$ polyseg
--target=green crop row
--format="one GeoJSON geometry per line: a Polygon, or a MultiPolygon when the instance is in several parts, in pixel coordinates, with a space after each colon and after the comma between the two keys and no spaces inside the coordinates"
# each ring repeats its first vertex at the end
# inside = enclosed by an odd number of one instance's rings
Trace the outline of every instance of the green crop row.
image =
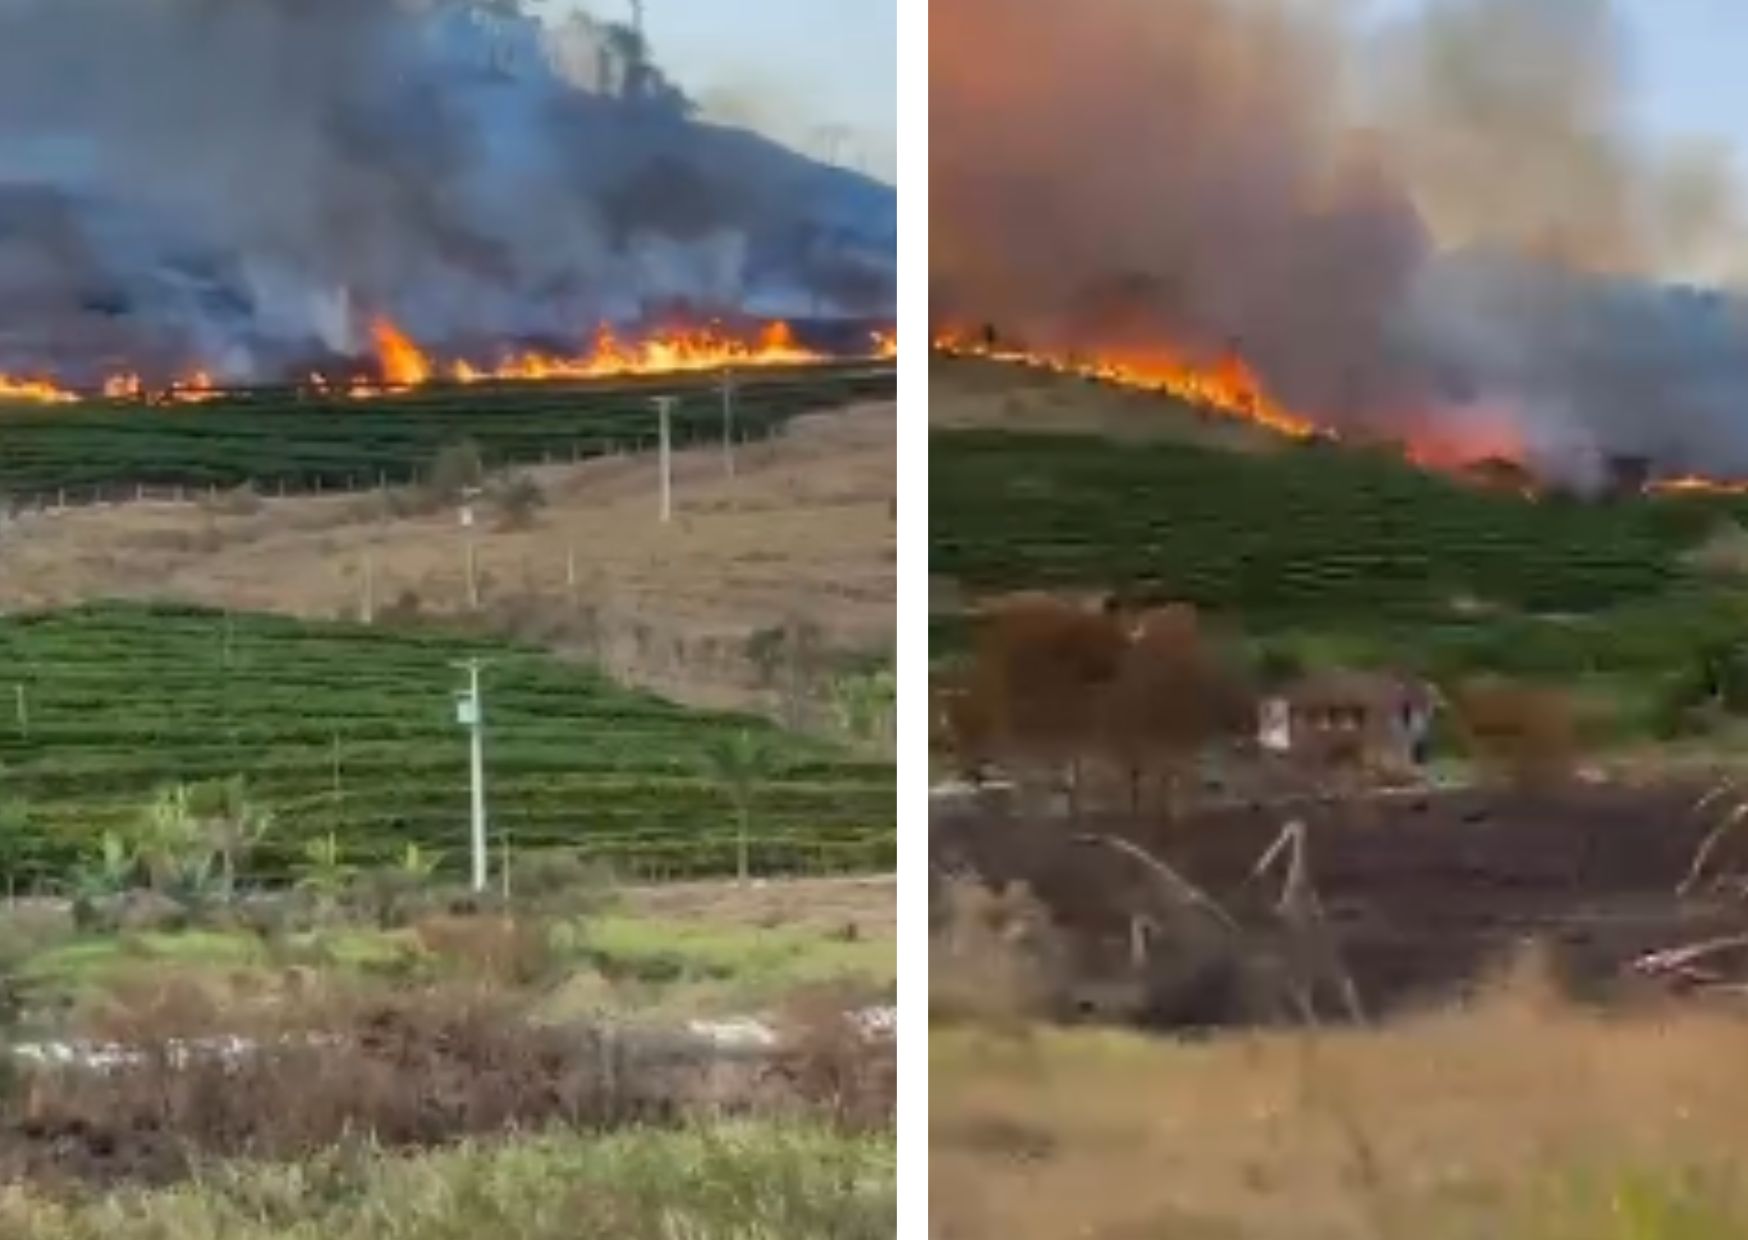
{"type": "MultiPolygon", "coordinates": [[[[716,439],[724,432],[721,398],[715,375],[699,374],[629,382],[436,387],[365,402],[285,390],[230,394],[210,403],[159,408],[110,401],[68,407],[0,409],[0,493],[18,499],[86,501],[124,498],[140,487],[227,488],[250,483],[263,490],[354,489],[416,480],[442,448],[463,438],[474,440],[489,466],[572,459],[653,446],[659,432],[651,395],[665,392],[679,397],[671,424],[676,444],[716,439]]],[[[849,401],[890,395],[895,385],[891,369],[832,365],[742,375],[738,380],[734,427],[744,437],[766,437],[799,413],[849,401]]]]}
{"type": "Polygon", "coordinates": [[[469,816],[467,735],[454,716],[462,659],[484,658],[489,812],[518,848],[564,846],[637,855],[675,873],[726,868],[736,829],[731,802],[712,777],[706,754],[728,732],[751,729],[764,737],[769,767],[752,795],[753,829],[772,855],[793,855],[809,865],[890,853],[895,792],[891,765],[853,760],[825,743],[782,732],[750,717],[694,711],[615,686],[593,670],[512,644],[172,606],[106,605],[0,618],[0,798],[25,807],[25,834],[3,842],[15,875],[59,874],[105,830],[130,825],[153,790],[168,782],[241,776],[278,819],[257,861],[268,871],[285,871],[310,837],[335,831],[348,857],[360,864],[389,859],[409,844],[457,850],[465,843],[469,816]]]}
{"type": "Polygon", "coordinates": [[[1430,475],[1378,455],[1311,445],[1252,455],[1172,442],[1139,444],[1079,436],[954,432],[935,434],[931,448],[931,570],[983,587],[1094,586],[1131,589],[1242,616],[1246,622],[1439,619],[1464,602],[1527,612],[1588,613],[1662,593],[1681,581],[1680,555],[1724,516],[1748,511],[1739,500],[1668,498],[1599,502],[1549,496],[1534,500],[1430,475]]]}

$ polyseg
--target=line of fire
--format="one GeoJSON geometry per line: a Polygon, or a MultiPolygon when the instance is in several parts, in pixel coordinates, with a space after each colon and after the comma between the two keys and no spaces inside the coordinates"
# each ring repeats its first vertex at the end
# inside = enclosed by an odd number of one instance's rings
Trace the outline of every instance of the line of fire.
{"type": "MultiPolygon", "coordinates": [[[[1197,360],[1190,350],[1156,344],[1140,350],[1039,350],[986,322],[975,327],[949,326],[931,332],[931,351],[938,356],[1018,366],[1132,390],[1166,395],[1207,413],[1238,419],[1291,440],[1341,442],[1352,438],[1326,422],[1277,400],[1235,344],[1214,360],[1197,360]]],[[[1423,440],[1397,440],[1387,444],[1416,467],[1450,476],[1467,484],[1516,493],[1532,501],[1550,494],[1570,494],[1569,487],[1538,475],[1520,451],[1501,442],[1503,436],[1475,436],[1472,441],[1429,433],[1423,440]]],[[[1661,472],[1652,457],[1610,453],[1603,462],[1604,479],[1591,498],[1616,499],[1648,495],[1748,494],[1748,481],[1661,472]]]]}

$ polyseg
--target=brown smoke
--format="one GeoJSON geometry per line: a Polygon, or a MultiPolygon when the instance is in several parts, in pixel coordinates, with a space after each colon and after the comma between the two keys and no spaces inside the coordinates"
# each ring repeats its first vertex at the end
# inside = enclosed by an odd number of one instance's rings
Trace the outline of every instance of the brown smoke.
{"type": "Polygon", "coordinates": [[[1445,0],[1384,32],[1365,61],[1379,67],[1373,108],[1387,126],[1394,170],[1441,243],[1484,244],[1577,270],[1645,275],[1717,275],[1720,259],[1740,237],[1726,151],[1701,143],[1653,144],[1635,132],[1631,123],[1631,50],[1609,0],[1445,0]]]}
{"type": "Polygon", "coordinates": [[[931,6],[931,262],[939,313],[992,315],[1053,343],[1080,344],[1159,335],[1210,354],[1236,341],[1276,382],[1312,402],[1376,380],[1386,358],[1383,316],[1419,257],[1418,227],[1370,149],[1341,124],[1343,90],[1340,30],[1297,6],[1206,0],[1104,0],[1070,6],[1055,0],[944,0],[931,6]]]}
{"type": "MultiPolygon", "coordinates": [[[[1208,356],[1235,344],[1285,402],[1339,423],[1485,402],[1529,410],[1524,417],[1618,427],[1659,411],[1588,410],[1621,381],[1599,277],[1719,274],[1720,258],[1740,249],[1739,213],[1726,162],[1712,148],[1656,146],[1632,130],[1628,49],[1607,0],[1433,0],[1388,28],[1362,29],[1348,5],[1313,0],[938,0],[931,5],[931,277],[936,318],[958,324],[989,322],[1041,345],[1085,348],[1167,343],[1208,356]],[[1574,341],[1565,353],[1517,350],[1514,341],[1574,341]]],[[[1686,355],[1689,306],[1665,307],[1647,290],[1652,330],[1639,330],[1634,390],[1667,390],[1663,368],[1686,355]]],[[[1748,355],[1708,358],[1714,380],[1726,369],[1748,389],[1748,355]]],[[[1701,397],[1708,420],[1721,387],[1714,381],[1701,397]]]]}

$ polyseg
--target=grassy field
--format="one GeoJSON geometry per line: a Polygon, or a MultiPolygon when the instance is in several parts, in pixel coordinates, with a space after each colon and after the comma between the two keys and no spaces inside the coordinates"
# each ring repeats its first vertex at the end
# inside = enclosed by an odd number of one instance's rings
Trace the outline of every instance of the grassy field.
{"type": "MultiPolygon", "coordinates": [[[[871,1000],[892,994],[896,980],[891,881],[781,880],[749,888],[726,882],[610,889],[573,896],[571,906],[524,914],[543,928],[541,1016],[571,1021],[610,1012],[676,1019],[767,1011],[797,993],[825,987],[871,1000]],[[688,890],[694,895],[676,907],[673,899],[688,890]]],[[[434,984],[465,979],[470,961],[444,943],[426,940],[416,924],[387,927],[357,919],[326,922],[269,939],[217,917],[203,926],[110,933],[78,930],[66,911],[26,904],[0,914],[0,968],[25,1006],[32,1036],[56,1036],[112,1003],[134,1000],[141,994],[192,990],[222,1004],[284,995],[289,970],[303,970],[355,986],[386,982],[434,984]]]]}
{"type": "Polygon", "coordinates": [[[753,864],[759,871],[877,869],[890,863],[893,834],[891,765],[849,760],[831,745],[786,734],[757,719],[692,711],[620,688],[593,671],[511,644],[165,606],[108,605],[0,619],[0,768],[5,797],[21,802],[28,817],[24,838],[7,841],[19,877],[58,874],[107,827],[127,824],[160,784],[241,775],[278,820],[261,853],[262,870],[278,874],[306,840],[334,831],[352,862],[386,861],[411,841],[463,857],[468,819],[466,732],[455,723],[456,659],[484,656],[490,813],[518,850],[560,845],[636,869],[673,874],[722,872],[734,866],[735,814],[704,760],[710,742],[742,728],[764,737],[770,761],[752,797],[753,864]]]}
{"type": "MultiPolygon", "coordinates": [[[[366,488],[416,479],[443,447],[464,438],[474,440],[489,465],[567,460],[654,445],[659,429],[649,398],[660,392],[679,395],[672,428],[676,443],[720,438],[722,416],[716,376],[706,374],[606,383],[437,387],[370,401],[326,398],[288,390],[229,395],[209,403],[153,408],[114,402],[65,407],[0,409],[0,494],[50,500],[64,490],[72,500],[131,498],[135,486],[231,487],[250,483],[261,489],[366,488]]],[[[736,423],[742,435],[763,438],[796,414],[832,404],[891,395],[893,374],[856,363],[742,375],[736,423]]]]}
{"type": "Polygon", "coordinates": [[[1739,1157],[1748,1092],[1748,1027],[1736,1016],[1696,1011],[1603,1018],[1509,991],[1471,1008],[1427,1015],[1369,1032],[1239,1035],[1191,1045],[1119,1033],[1056,1031],[1003,1036],[970,1028],[936,1028],[931,1035],[931,1209],[938,1234],[963,1240],[1151,1236],[1206,1240],[1718,1240],[1748,1234],[1748,1176],[1739,1157]]]}
{"type": "Polygon", "coordinates": [[[192,1184],[172,1189],[118,1191],[84,1203],[65,1204],[13,1187],[0,1196],[0,1231],[49,1240],[88,1240],[123,1235],[140,1240],[463,1240],[487,1236],[539,1240],[674,1240],[678,1237],[718,1240],[871,1240],[892,1235],[896,1210],[895,1150],[889,1135],[846,1136],[814,1125],[741,1122],[680,1131],[631,1131],[610,1135],[551,1135],[403,1157],[346,1149],[295,1166],[214,1166],[192,1184]]]}

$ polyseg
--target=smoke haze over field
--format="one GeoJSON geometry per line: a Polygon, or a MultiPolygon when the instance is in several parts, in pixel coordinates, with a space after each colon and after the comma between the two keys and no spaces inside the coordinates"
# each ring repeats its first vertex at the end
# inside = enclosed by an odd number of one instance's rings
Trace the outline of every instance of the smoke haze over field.
{"type": "Polygon", "coordinates": [[[812,163],[749,133],[697,124],[628,29],[581,19],[550,27],[503,3],[422,0],[0,0],[0,370],[41,369],[84,382],[118,364],[165,374],[197,363],[231,379],[269,375],[309,357],[360,350],[371,314],[388,314],[424,342],[499,343],[539,336],[576,343],[602,322],[681,302],[715,312],[887,314],[892,297],[892,193],[857,176],[812,163]]]}
{"type": "Polygon", "coordinates": [[[931,17],[931,198],[933,311],[942,321],[993,321],[1041,346],[1127,351],[1168,344],[1209,359],[1235,345],[1279,399],[1338,427],[1444,441],[1461,449],[1523,451],[1545,466],[1583,477],[1607,453],[1653,453],[1669,468],[1748,468],[1748,316],[1728,297],[1669,286],[1668,279],[1725,279],[1747,236],[1724,152],[1651,144],[1628,123],[1628,46],[1605,0],[1437,0],[1381,29],[1360,27],[1348,6],[1297,0],[936,0],[931,17]]]}

